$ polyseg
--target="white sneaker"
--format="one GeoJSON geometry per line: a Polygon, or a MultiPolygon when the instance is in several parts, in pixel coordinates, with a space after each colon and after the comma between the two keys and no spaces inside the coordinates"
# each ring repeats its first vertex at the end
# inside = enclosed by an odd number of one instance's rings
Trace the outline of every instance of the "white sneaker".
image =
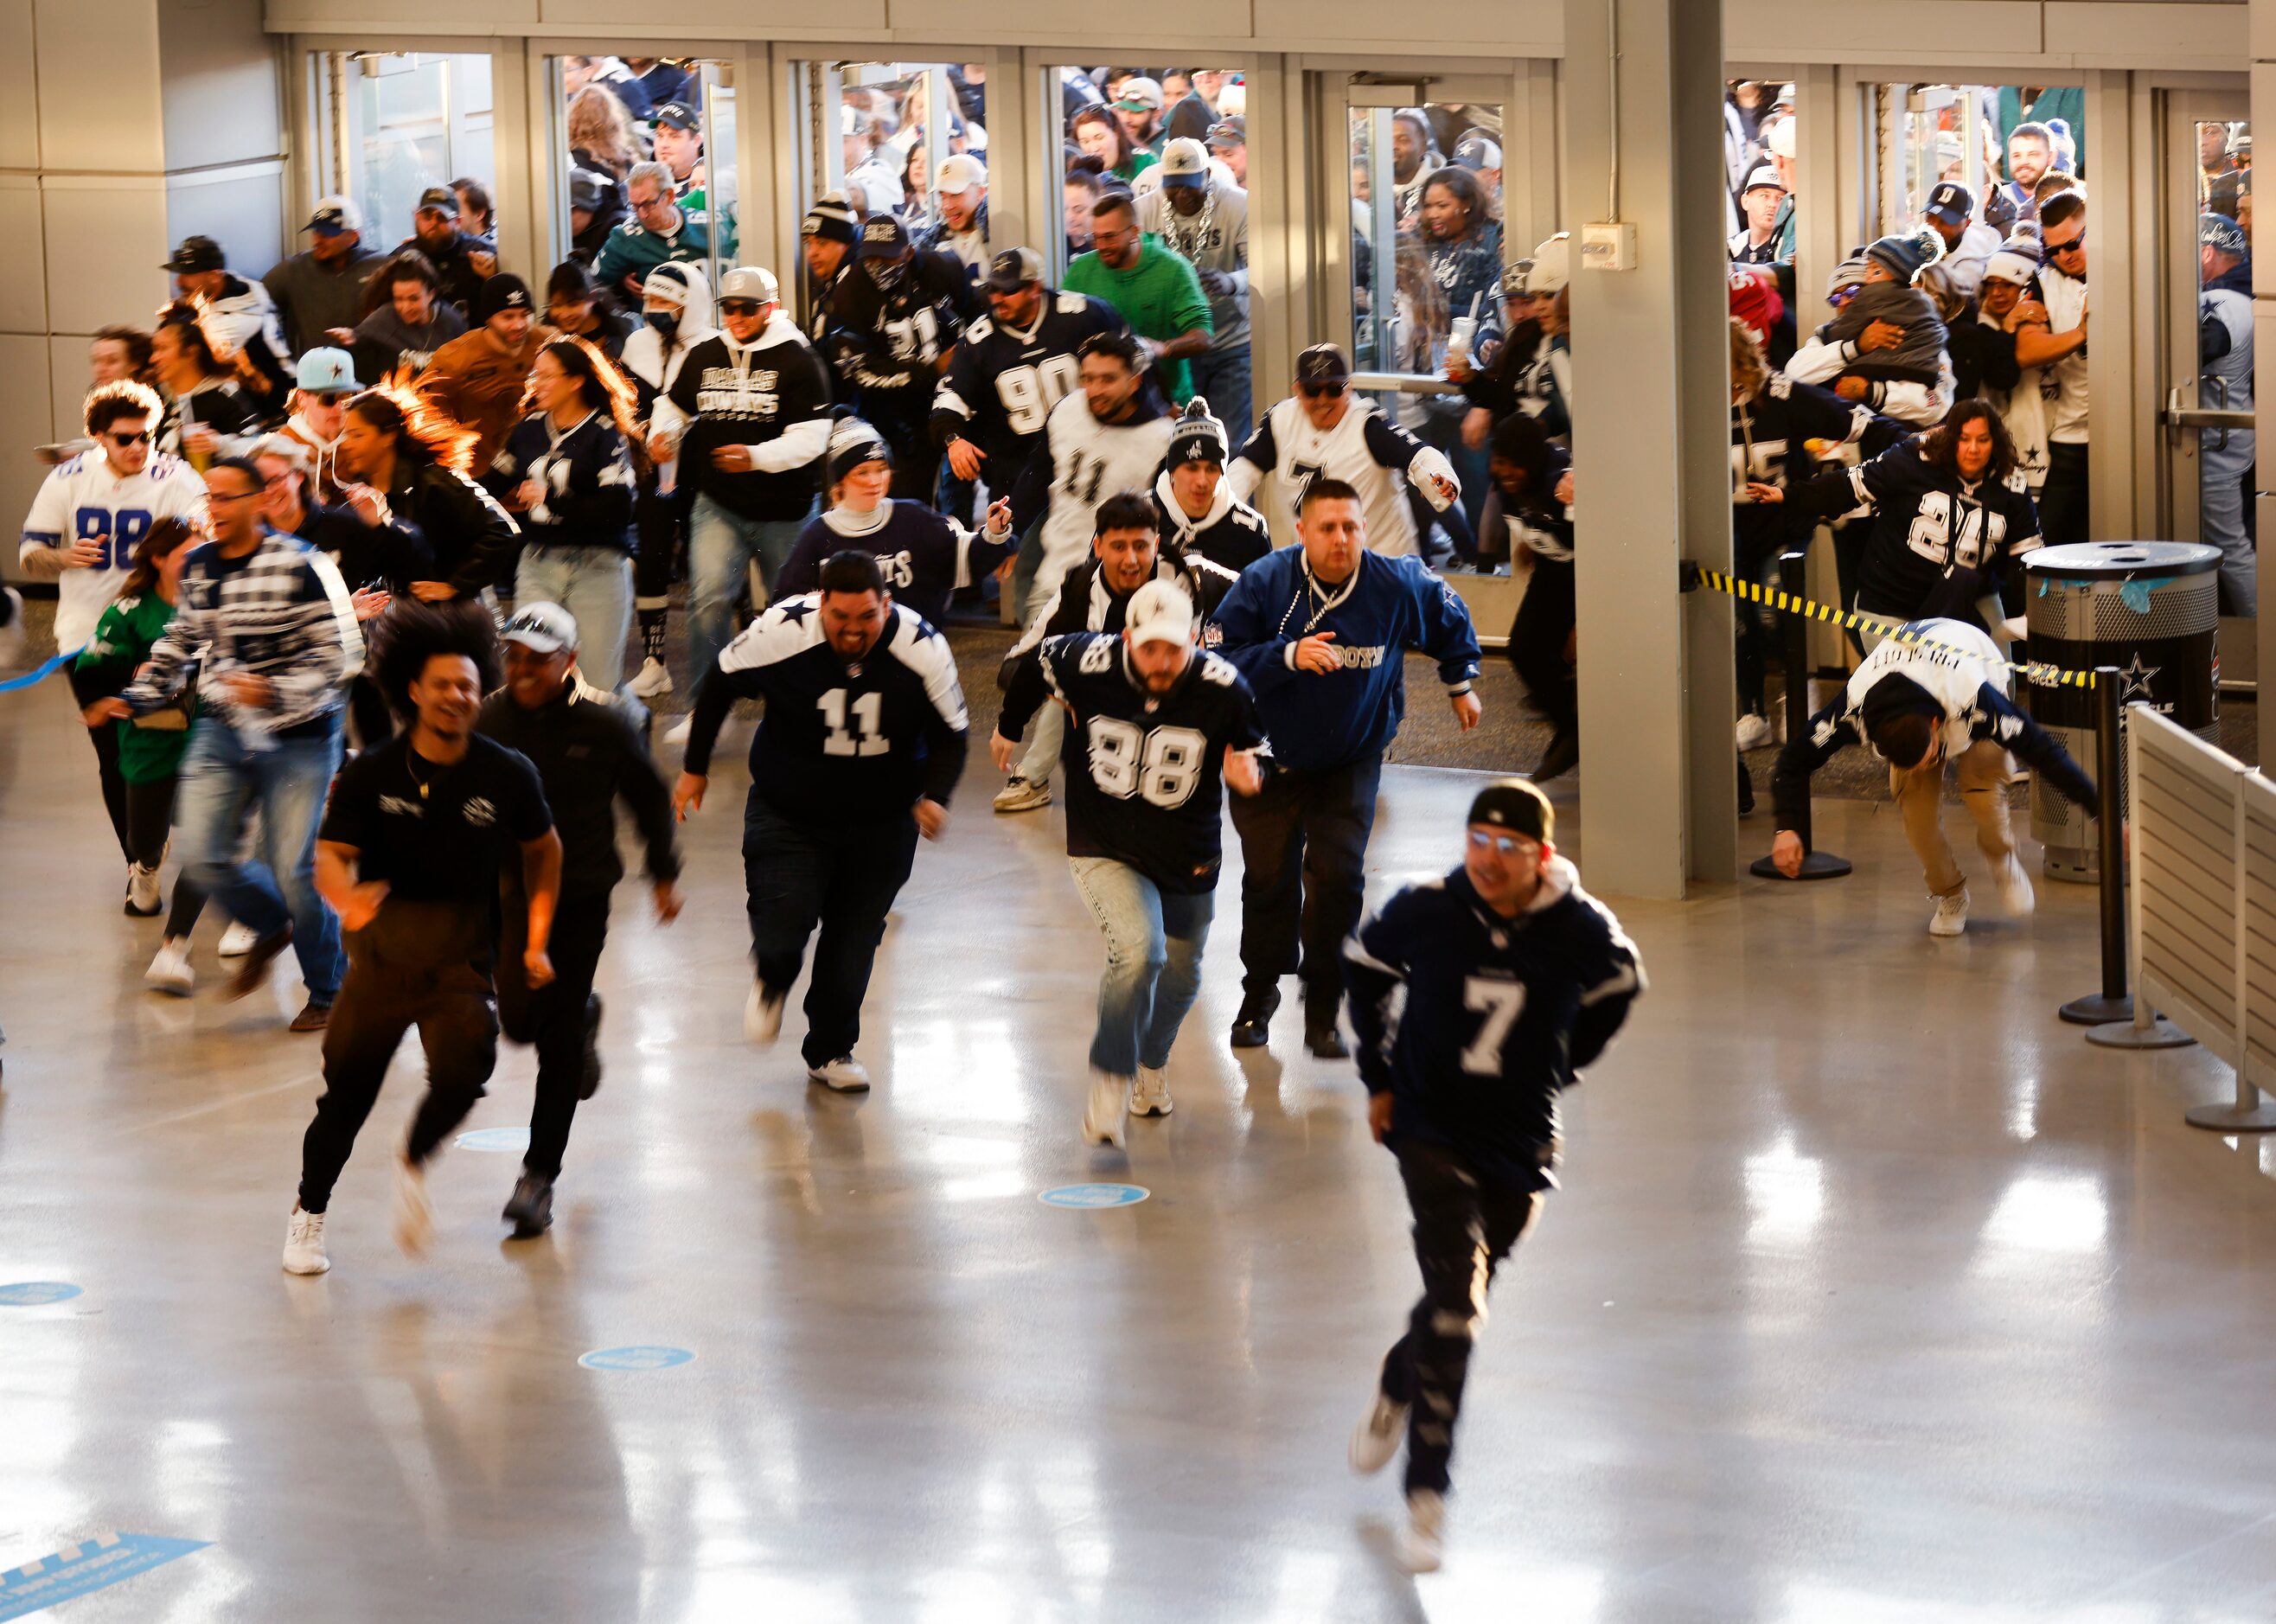
{"type": "Polygon", "coordinates": [[[248,954],[261,939],[254,930],[243,922],[231,922],[224,931],[217,950],[219,956],[225,958],[238,958],[248,954]]]}
{"type": "Polygon", "coordinates": [[[1746,713],[1738,718],[1735,735],[1737,749],[1741,752],[1764,747],[1775,741],[1775,733],[1768,717],[1756,713],[1746,713]]]}
{"type": "Polygon", "coordinates": [[[858,1093],[869,1090],[871,1085],[869,1077],[861,1062],[849,1055],[840,1057],[819,1066],[808,1066],[809,1081],[838,1093],[858,1093]]]}
{"type": "Polygon", "coordinates": [[[1937,899],[1937,908],[1929,926],[1930,935],[1938,937],[1957,937],[1964,932],[1969,913],[1969,894],[1964,886],[1961,891],[1950,896],[1937,899]]]}
{"type": "Polygon", "coordinates": [[[665,745],[679,747],[686,745],[689,738],[692,727],[692,713],[683,717],[664,732],[662,740],[665,745]]]}
{"type": "Polygon", "coordinates": [[[394,1219],[394,1239],[406,1255],[415,1258],[426,1253],[432,1242],[434,1229],[433,1211],[422,1170],[406,1157],[398,1157],[394,1219]]]}
{"type": "Polygon", "coordinates": [[[672,693],[673,686],[668,669],[654,656],[646,656],[640,671],[626,686],[629,693],[644,700],[651,700],[672,693]]]}
{"type": "Polygon", "coordinates": [[[167,937],[162,943],[161,947],[146,972],[145,983],[151,989],[185,997],[189,996],[194,983],[194,973],[189,960],[190,944],[187,938],[167,937]]]}
{"type": "Polygon", "coordinates": [[[287,1235],[282,1256],[282,1266],[286,1272],[306,1276],[317,1275],[329,1271],[330,1261],[323,1246],[324,1214],[306,1212],[296,1205],[288,1221],[287,1235]]]}
{"type": "Polygon", "coordinates": [[[778,1036],[785,1001],[783,992],[771,990],[755,977],[742,1019],[746,1042],[757,1046],[770,1046],[778,1036]]]}
{"type": "Polygon", "coordinates": [[[1442,1565],[1445,1507],[1443,1495],[1425,1490],[1413,1491],[1406,1498],[1410,1519],[1399,1541],[1399,1559],[1407,1571],[1418,1574],[1438,1571],[1442,1565]]]}
{"type": "Polygon", "coordinates": [[[1407,1430],[1410,1406],[1392,1401],[1378,1387],[1368,1411],[1354,1428],[1349,1443],[1348,1456],[1353,1471],[1362,1476],[1375,1475],[1396,1456],[1407,1430]]]}
{"type": "Polygon", "coordinates": [[[1082,1135],[1084,1143],[1120,1148],[1124,1143],[1124,1118],[1132,1080],[1094,1070],[1082,1124],[1082,1135]]]}
{"type": "Polygon", "coordinates": [[[1129,1102],[1129,1114],[1143,1117],[1160,1117],[1169,1115],[1174,1108],[1167,1088],[1165,1070],[1148,1067],[1142,1065],[1139,1068],[1129,1102]]]}
{"type": "Polygon", "coordinates": [[[130,863],[125,907],[128,913],[139,917],[151,917],[162,911],[163,903],[158,868],[130,863]]]}
{"type": "Polygon", "coordinates": [[[2012,917],[2027,917],[2033,912],[2035,897],[2031,884],[2021,863],[2011,851],[2003,864],[1994,870],[1994,877],[2004,910],[2012,917]]]}
{"type": "Polygon", "coordinates": [[[991,802],[997,813],[1011,813],[1039,808],[1050,804],[1051,794],[1048,781],[1035,781],[1015,775],[1009,779],[1004,788],[996,794],[991,802]]]}

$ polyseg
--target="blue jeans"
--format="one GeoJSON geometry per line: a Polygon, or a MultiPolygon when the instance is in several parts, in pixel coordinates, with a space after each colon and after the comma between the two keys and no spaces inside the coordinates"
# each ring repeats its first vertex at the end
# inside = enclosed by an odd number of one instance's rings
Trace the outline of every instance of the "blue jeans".
{"type": "Polygon", "coordinates": [[[1247,344],[1225,351],[1212,350],[1188,360],[1195,393],[1207,398],[1210,412],[1225,424],[1228,456],[1237,453],[1254,429],[1250,348],[1247,344]]]}
{"type": "Polygon", "coordinates": [[[319,738],[262,740],[256,748],[224,721],[209,714],[195,720],[181,765],[176,819],[185,846],[185,872],[234,919],[264,937],[292,923],[296,954],[310,1002],[329,1006],[337,995],[345,969],[338,921],[315,885],[313,857],[317,831],[341,751],[341,717],[334,712],[319,738]],[[236,857],[248,813],[256,804],[260,811],[262,861],[240,863],[236,857]]]}
{"type": "Polygon", "coordinates": [[[1139,1066],[1155,1070],[1165,1066],[1177,1033],[1198,991],[1202,952],[1213,914],[1213,892],[1189,894],[1165,892],[1135,869],[1110,858],[1069,857],[1070,869],[1107,942],[1107,966],[1100,984],[1097,1022],[1089,1055],[1090,1066],[1114,1077],[1132,1077],[1139,1066]]]}
{"type": "Polygon", "coordinates": [[[789,520],[755,520],[742,518],[700,492],[694,499],[688,522],[689,591],[689,666],[691,683],[700,683],[736,634],[735,607],[749,561],[757,560],[764,585],[770,593],[778,572],[808,520],[808,515],[789,520]]]}
{"type": "Polygon", "coordinates": [[[624,652],[631,622],[633,588],[631,559],[618,550],[594,546],[529,547],[522,553],[514,583],[517,607],[534,601],[549,601],[567,611],[579,626],[578,666],[588,683],[604,690],[614,690],[621,680],[624,652]]]}

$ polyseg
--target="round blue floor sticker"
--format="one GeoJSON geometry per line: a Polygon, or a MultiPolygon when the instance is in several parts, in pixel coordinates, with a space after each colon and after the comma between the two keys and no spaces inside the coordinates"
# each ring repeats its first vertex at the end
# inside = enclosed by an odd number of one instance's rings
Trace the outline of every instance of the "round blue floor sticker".
{"type": "Polygon", "coordinates": [[[510,1153],[526,1151],[529,1145],[530,1135],[526,1127],[473,1130],[457,1135],[453,1142],[455,1147],[470,1151],[510,1153]]]}
{"type": "Polygon", "coordinates": [[[661,1346],[632,1346],[595,1350],[586,1353],[578,1361],[580,1366],[596,1370],[641,1372],[665,1370],[692,1362],[696,1356],[691,1350],[661,1346]]]}
{"type": "Polygon", "coordinates": [[[81,1294],[82,1288],[74,1284],[55,1281],[29,1281],[0,1285],[0,1306],[15,1307],[43,1306],[72,1299],[81,1294]]]}
{"type": "Polygon", "coordinates": [[[1057,1207],[1078,1209],[1101,1209],[1127,1206],[1148,1200],[1149,1193],[1145,1188],[1129,1184],[1111,1182],[1074,1184],[1047,1189],[1038,1197],[1042,1203],[1057,1207]]]}

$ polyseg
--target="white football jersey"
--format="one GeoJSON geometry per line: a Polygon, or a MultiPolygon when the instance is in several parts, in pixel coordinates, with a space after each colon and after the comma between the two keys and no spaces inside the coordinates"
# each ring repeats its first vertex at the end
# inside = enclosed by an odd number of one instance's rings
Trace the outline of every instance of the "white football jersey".
{"type": "Polygon", "coordinates": [[[1091,548],[1097,505],[1119,491],[1149,492],[1168,449],[1174,420],[1165,413],[1127,426],[1102,424],[1091,414],[1087,395],[1078,389],[1059,401],[1045,420],[1044,440],[1051,459],[1050,504],[1042,535],[1043,559],[1036,573],[1036,591],[1046,595],[1091,548]]]}
{"type": "Polygon", "coordinates": [[[64,570],[59,579],[55,631],[58,650],[78,650],[92,637],[103,610],[115,600],[130,569],[135,548],[157,519],[194,519],[202,515],[206,491],[200,475],[184,460],[154,452],[141,473],[122,478],[116,474],[100,448],[83,452],[50,471],[37,494],[23,527],[23,542],[64,548],[83,538],[105,542],[104,557],[94,567],[64,570]]]}
{"type": "Polygon", "coordinates": [[[1267,475],[1278,474],[1281,499],[1291,512],[1306,485],[1323,476],[1343,481],[1360,492],[1369,550],[1391,557],[1416,551],[1415,527],[1407,496],[1408,473],[1419,457],[1425,469],[1453,475],[1442,453],[1425,445],[1386,418],[1372,400],[1354,394],[1339,421],[1324,432],[1314,427],[1298,398],[1291,396],[1274,406],[1228,469],[1227,477],[1237,499],[1249,500],[1267,475]]]}

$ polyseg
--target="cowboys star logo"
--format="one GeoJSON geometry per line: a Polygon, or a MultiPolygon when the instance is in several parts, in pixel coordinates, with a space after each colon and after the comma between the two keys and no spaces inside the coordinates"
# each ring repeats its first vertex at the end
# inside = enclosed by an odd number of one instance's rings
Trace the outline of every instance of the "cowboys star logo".
{"type": "Polygon", "coordinates": [[[2124,683],[2121,699],[2129,700],[2138,694],[2149,694],[2151,682],[2163,668],[2145,666],[2141,654],[2137,651],[2130,664],[2120,670],[2120,674],[2124,683]]]}

